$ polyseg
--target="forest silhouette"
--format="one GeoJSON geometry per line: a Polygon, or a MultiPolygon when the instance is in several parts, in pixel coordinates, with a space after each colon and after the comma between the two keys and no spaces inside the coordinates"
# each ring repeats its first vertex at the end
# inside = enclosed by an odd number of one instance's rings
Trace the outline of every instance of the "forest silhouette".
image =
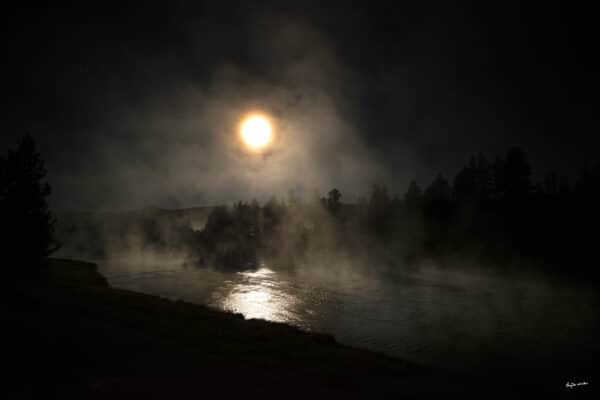
{"type": "Polygon", "coordinates": [[[502,156],[491,160],[480,153],[472,156],[450,181],[440,173],[425,187],[413,180],[403,195],[392,195],[385,185],[374,185],[367,195],[352,203],[345,202],[341,191],[334,187],[324,197],[301,198],[291,193],[285,200],[274,197],[262,204],[255,200],[202,209],[207,213],[203,228],[193,228],[185,217],[185,210],[146,209],[135,213],[106,214],[95,218],[79,215],[60,224],[59,237],[80,255],[90,258],[110,257],[114,251],[156,251],[168,254],[185,254],[184,263],[230,270],[255,268],[264,263],[280,268],[295,268],[307,263],[343,255],[372,261],[392,267],[402,264],[407,265],[424,258],[451,257],[499,266],[527,266],[585,279],[600,275],[588,262],[595,253],[595,231],[600,223],[600,164],[586,165],[572,183],[555,172],[548,173],[540,182],[534,182],[527,154],[520,148],[512,147],[502,156]]]}
{"type": "Polygon", "coordinates": [[[286,202],[270,201],[261,207],[256,203],[238,202],[232,208],[218,207],[210,214],[205,228],[199,235],[200,241],[206,245],[206,255],[221,255],[223,265],[235,265],[237,260],[256,260],[257,250],[264,249],[268,254],[283,249],[289,259],[296,259],[310,246],[311,238],[332,240],[336,249],[364,249],[367,254],[385,255],[391,263],[398,256],[413,259],[423,256],[440,256],[467,254],[483,260],[491,260],[500,264],[520,260],[544,263],[544,268],[557,269],[569,274],[597,275],[597,271],[587,262],[595,252],[595,230],[600,222],[600,164],[584,168],[573,185],[555,173],[548,173],[543,181],[534,183],[531,177],[531,166],[524,151],[516,147],[508,150],[505,156],[490,161],[482,154],[473,155],[450,182],[440,173],[423,189],[413,180],[403,197],[390,195],[385,186],[375,185],[367,197],[355,204],[342,204],[340,190],[333,189],[317,203],[303,203],[293,198],[286,202]],[[323,230],[335,231],[334,239],[323,230]],[[319,206],[326,211],[326,217],[317,210],[319,206]]]}
{"type": "MultiPolygon", "coordinates": [[[[126,249],[134,225],[138,241],[147,248],[160,251],[185,253],[187,263],[237,270],[254,268],[264,261],[280,267],[295,267],[311,260],[316,255],[343,253],[393,264],[400,258],[407,263],[425,257],[466,256],[500,265],[521,261],[572,276],[599,277],[598,271],[587,262],[595,255],[595,231],[600,224],[600,164],[586,165],[572,184],[554,172],[548,173],[541,182],[533,182],[529,160],[522,149],[513,147],[504,156],[490,160],[480,153],[471,157],[450,182],[440,173],[424,188],[412,180],[403,196],[391,195],[385,185],[374,185],[368,195],[353,203],[345,203],[341,191],[333,187],[324,197],[315,196],[311,199],[301,199],[291,194],[285,201],[274,198],[261,205],[256,200],[209,208],[203,229],[195,229],[183,218],[156,219],[156,213],[143,213],[101,222],[82,219],[59,222],[58,237],[68,246],[76,242],[79,251],[93,258],[108,256],[110,251],[105,243],[116,243],[126,249]]],[[[7,260],[24,260],[27,265],[43,265],[46,258],[58,248],[55,236],[55,220],[45,202],[51,188],[45,180],[46,170],[32,137],[26,134],[16,147],[0,159],[1,173],[0,211],[2,215],[2,242],[7,260]]]]}

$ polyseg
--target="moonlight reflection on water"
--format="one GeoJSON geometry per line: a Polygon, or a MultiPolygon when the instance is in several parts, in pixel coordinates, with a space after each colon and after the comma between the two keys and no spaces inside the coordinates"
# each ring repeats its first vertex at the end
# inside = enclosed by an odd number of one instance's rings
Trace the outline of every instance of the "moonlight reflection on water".
{"type": "Polygon", "coordinates": [[[246,319],[261,319],[279,322],[290,322],[294,319],[292,314],[298,303],[298,299],[294,296],[286,294],[282,287],[282,282],[276,278],[276,274],[271,270],[267,268],[262,268],[256,271],[236,273],[241,279],[235,282],[231,281],[228,282],[231,286],[229,293],[218,301],[220,308],[243,314],[246,319]]]}
{"type": "Polygon", "coordinates": [[[518,276],[513,277],[490,273],[445,269],[433,266],[400,273],[364,276],[356,273],[343,273],[330,266],[311,273],[307,270],[287,272],[263,267],[255,271],[225,272],[207,269],[183,268],[134,264],[104,263],[100,269],[112,286],[188,301],[242,314],[247,319],[260,319],[291,324],[304,330],[331,333],[342,343],[379,351],[406,359],[437,366],[475,370],[486,364],[486,359],[533,360],[551,360],[561,353],[563,358],[586,357],[591,338],[598,333],[597,309],[600,304],[598,294],[589,288],[569,285],[536,277],[518,276]]]}

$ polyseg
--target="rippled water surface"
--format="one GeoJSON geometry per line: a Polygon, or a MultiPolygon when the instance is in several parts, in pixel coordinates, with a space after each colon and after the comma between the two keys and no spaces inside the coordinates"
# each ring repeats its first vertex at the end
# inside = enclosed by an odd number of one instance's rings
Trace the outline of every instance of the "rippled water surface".
{"type": "Polygon", "coordinates": [[[429,267],[404,273],[368,274],[344,270],[334,271],[323,269],[292,273],[263,268],[253,271],[227,273],[204,269],[168,268],[101,262],[101,270],[113,286],[208,305],[215,308],[241,313],[247,318],[256,318],[292,324],[306,330],[331,333],[342,343],[375,350],[428,364],[470,369],[478,367],[485,359],[520,360],[539,360],[585,356],[592,337],[599,333],[597,316],[598,296],[590,289],[570,286],[531,277],[510,277],[429,267]]]}

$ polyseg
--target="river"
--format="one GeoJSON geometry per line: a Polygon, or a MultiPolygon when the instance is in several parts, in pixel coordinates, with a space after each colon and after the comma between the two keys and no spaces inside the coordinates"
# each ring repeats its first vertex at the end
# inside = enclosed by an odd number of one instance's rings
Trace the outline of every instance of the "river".
{"type": "Polygon", "coordinates": [[[591,338],[598,335],[598,313],[599,297],[593,289],[530,275],[503,274],[456,268],[446,268],[433,264],[405,270],[400,268],[394,273],[369,273],[367,268],[360,269],[328,268],[324,266],[291,272],[265,266],[255,271],[229,272],[173,266],[167,268],[147,263],[130,264],[112,261],[100,263],[100,269],[112,286],[210,306],[217,309],[241,313],[247,318],[256,318],[290,324],[305,330],[330,333],[341,343],[374,350],[429,365],[474,371],[498,363],[541,363],[559,360],[573,363],[598,350],[591,338]]]}

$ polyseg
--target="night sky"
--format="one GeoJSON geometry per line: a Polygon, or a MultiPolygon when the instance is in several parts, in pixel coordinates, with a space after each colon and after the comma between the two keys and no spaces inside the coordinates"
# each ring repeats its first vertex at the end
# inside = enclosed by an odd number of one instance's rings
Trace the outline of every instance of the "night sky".
{"type": "Polygon", "coordinates": [[[597,39],[594,12],[568,3],[527,8],[502,2],[500,6],[460,6],[453,2],[398,2],[394,9],[367,2],[363,4],[311,2],[233,3],[234,2],[167,2],[68,7],[3,10],[3,99],[0,146],[8,149],[26,130],[34,136],[45,159],[54,191],[50,201],[55,209],[120,209],[149,206],[184,207],[298,192],[325,191],[336,185],[349,201],[364,192],[374,183],[387,183],[392,192],[403,193],[412,177],[426,185],[438,171],[451,178],[472,153],[481,151],[492,159],[511,146],[521,146],[528,152],[537,176],[552,168],[572,177],[587,161],[598,160],[599,140],[597,39]],[[254,161],[229,146],[235,119],[251,108],[263,110],[278,120],[282,132],[287,132],[287,147],[254,161]]]}

